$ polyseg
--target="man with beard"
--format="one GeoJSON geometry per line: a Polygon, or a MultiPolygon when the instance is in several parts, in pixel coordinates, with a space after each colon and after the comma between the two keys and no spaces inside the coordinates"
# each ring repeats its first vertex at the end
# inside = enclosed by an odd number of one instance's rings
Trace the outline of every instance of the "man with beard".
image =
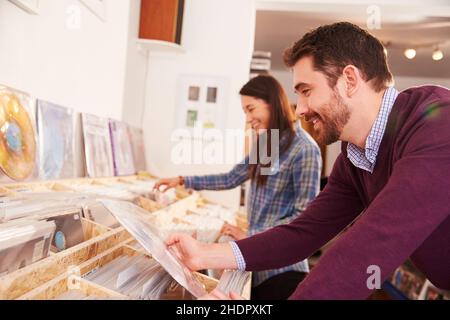
{"type": "MultiPolygon", "coordinates": [[[[450,193],[450,93],[448,89],[436,86],[426,86],[411,88],[400,93],[391,85],[392,79],[381,42],[362,29],[350,23],[337,23],[320,27],[308,33],[285,52],[285,62],[293,71],[293,86],[298,97],[296,114],[313,123],[315,136],[319,143],[329,144],[339,140],[343,141],[341,153],[335,163],[326,187],[301,215],[289,224],[276,227],[237,242],[218,244],[204,244],[184,235],[174,235],[167,239],[167,245],[177,247],[183,262],[193,270],[211,268],[255,271],[281,267],[305,259],[336,236],[340,235],[305,280],[298,286],[290,299],[364,299],[401,264],[408,258],[438,287],[450,290],[450,209],[448,205],[450,193]]],[[[216,290],[206,298],[230,298],[216,290]]]]}

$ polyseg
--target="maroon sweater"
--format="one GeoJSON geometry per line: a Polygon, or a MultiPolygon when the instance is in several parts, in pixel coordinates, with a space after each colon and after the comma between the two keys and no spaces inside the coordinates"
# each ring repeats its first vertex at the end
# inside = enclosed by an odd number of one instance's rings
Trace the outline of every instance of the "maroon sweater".
{"type": "Polygon", "coordinates": [[[346,152],[347,143],[342,143],[342,151],[336,161],[326,187],[301,215],[289,224],[279,226],[237,242],[246,262],[247,270],[256,271],[283,267],[305,259],[341,232],[345,227],[354,222],[331,246],[305,280],[298,287],[290,299],[365,299],[372,292],[367,286],[367,280],[374,272],[368,273],[368,266],[376,265],[381,268],[381,283],[400,265],[409,258],[436,286],[450,290],[450,90],[434,86],[423,86],[409,89],[399,94],[392,109],[380,147],[373,174],[355,167],[348,159],[346,152]]]}

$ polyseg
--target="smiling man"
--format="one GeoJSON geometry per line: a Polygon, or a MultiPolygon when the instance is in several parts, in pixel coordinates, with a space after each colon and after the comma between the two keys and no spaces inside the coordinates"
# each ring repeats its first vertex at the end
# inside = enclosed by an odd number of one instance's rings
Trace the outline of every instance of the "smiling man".
{"type": "MultiPolygon", "coordinates": [[[[167,244],[179,247],[184,262],[192,269],[221,268],[236,268],[254,271],[277,268],[305,259],[345,229],[305,280],[298,286],[290,299],[365,299],[374,288],[368,285],[371,270],[380,270],[380,281],[384,280],[408,258],[438,287],[450,290],[450,176],[450,90],[436,86],[422,86],[399,92],[391,85],[392,79],[381,42],[367,32],[350,23],[337,23],[320,27],[308,33],[285,52],[285,62],[293,71],[293,85],[298,96],[297,114],[314,124],[315,138],[321,143],[329,144],[339,140],[343,141],[341,153],[337,159],[326,187],[298,218],[286,225],[279,226],[240,241],[222,244],[203,244],[185,235],[174,235],[167,240],[167,244]]],[[[224,298],[220,293],[214,292],[215,297],[224,298]]]]}

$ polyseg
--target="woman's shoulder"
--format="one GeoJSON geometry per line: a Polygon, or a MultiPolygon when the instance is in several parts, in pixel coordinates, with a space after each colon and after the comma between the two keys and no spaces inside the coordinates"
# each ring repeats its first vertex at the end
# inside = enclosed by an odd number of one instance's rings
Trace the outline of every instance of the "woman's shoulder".
{"type": "Polygon", "coordinates": [[[303,150],[314,150],[319,152],[320,154],[320,149],[318,145],[314,139],[312,138],[310,134],[303,129],[299,123],[296,123],[295,131],[296,133],[292,142],[291,147],[292,148],[294,152],[300,152],[303,150]]]}

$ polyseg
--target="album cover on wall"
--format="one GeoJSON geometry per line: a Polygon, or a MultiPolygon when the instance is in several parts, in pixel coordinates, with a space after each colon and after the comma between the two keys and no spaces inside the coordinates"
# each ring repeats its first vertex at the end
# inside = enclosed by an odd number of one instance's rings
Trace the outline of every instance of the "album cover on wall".
{"type": "Polygon", "coordinates": [[[36,177],[37,173],[36,165],[37,161],[37,150],[35,120],[35,100],[28,94],[9,87],[0,85],[0,182],[11,182],[11,180],[20,181],[28,180],[36,177]]]}
{"type": "Polygon", "coordinates": [[[83,113],[82,116],[82,122],[84,142],[85,152],[86,170],[89,177],[104,177],[113,176],[114,174],[113,160],[109,127],[109,119],[103,118],[89,114],[83,113]]]}
{"type": "Polygon", "coordinates": [[[73,110],[45,101],[37,100],[37,120],[39,148],[39,175],[40,179],[54,179],[71,178],[75,176],[74,143],[74,124],[75,122],[73,110]]]}
{"type": "Polygon", "coordinates": [[[116,176],[131,175],[135,174],[133,155],[132,147],[130,141],[130,137],[128,131],[128,127],[126,123],[113,120],[110,120],[109,126],[110,128],[112,148],[114,168],[114,172],[116,176]]]}
{"type": "Polygon", "coordinates": [[[143,130],[138,128],[133,127],[129,127],[129,134],[133,153],[134,165],[136,172],[142,171],[146,171],[146,163],[145,148],[144,141],[143,130]]]}

